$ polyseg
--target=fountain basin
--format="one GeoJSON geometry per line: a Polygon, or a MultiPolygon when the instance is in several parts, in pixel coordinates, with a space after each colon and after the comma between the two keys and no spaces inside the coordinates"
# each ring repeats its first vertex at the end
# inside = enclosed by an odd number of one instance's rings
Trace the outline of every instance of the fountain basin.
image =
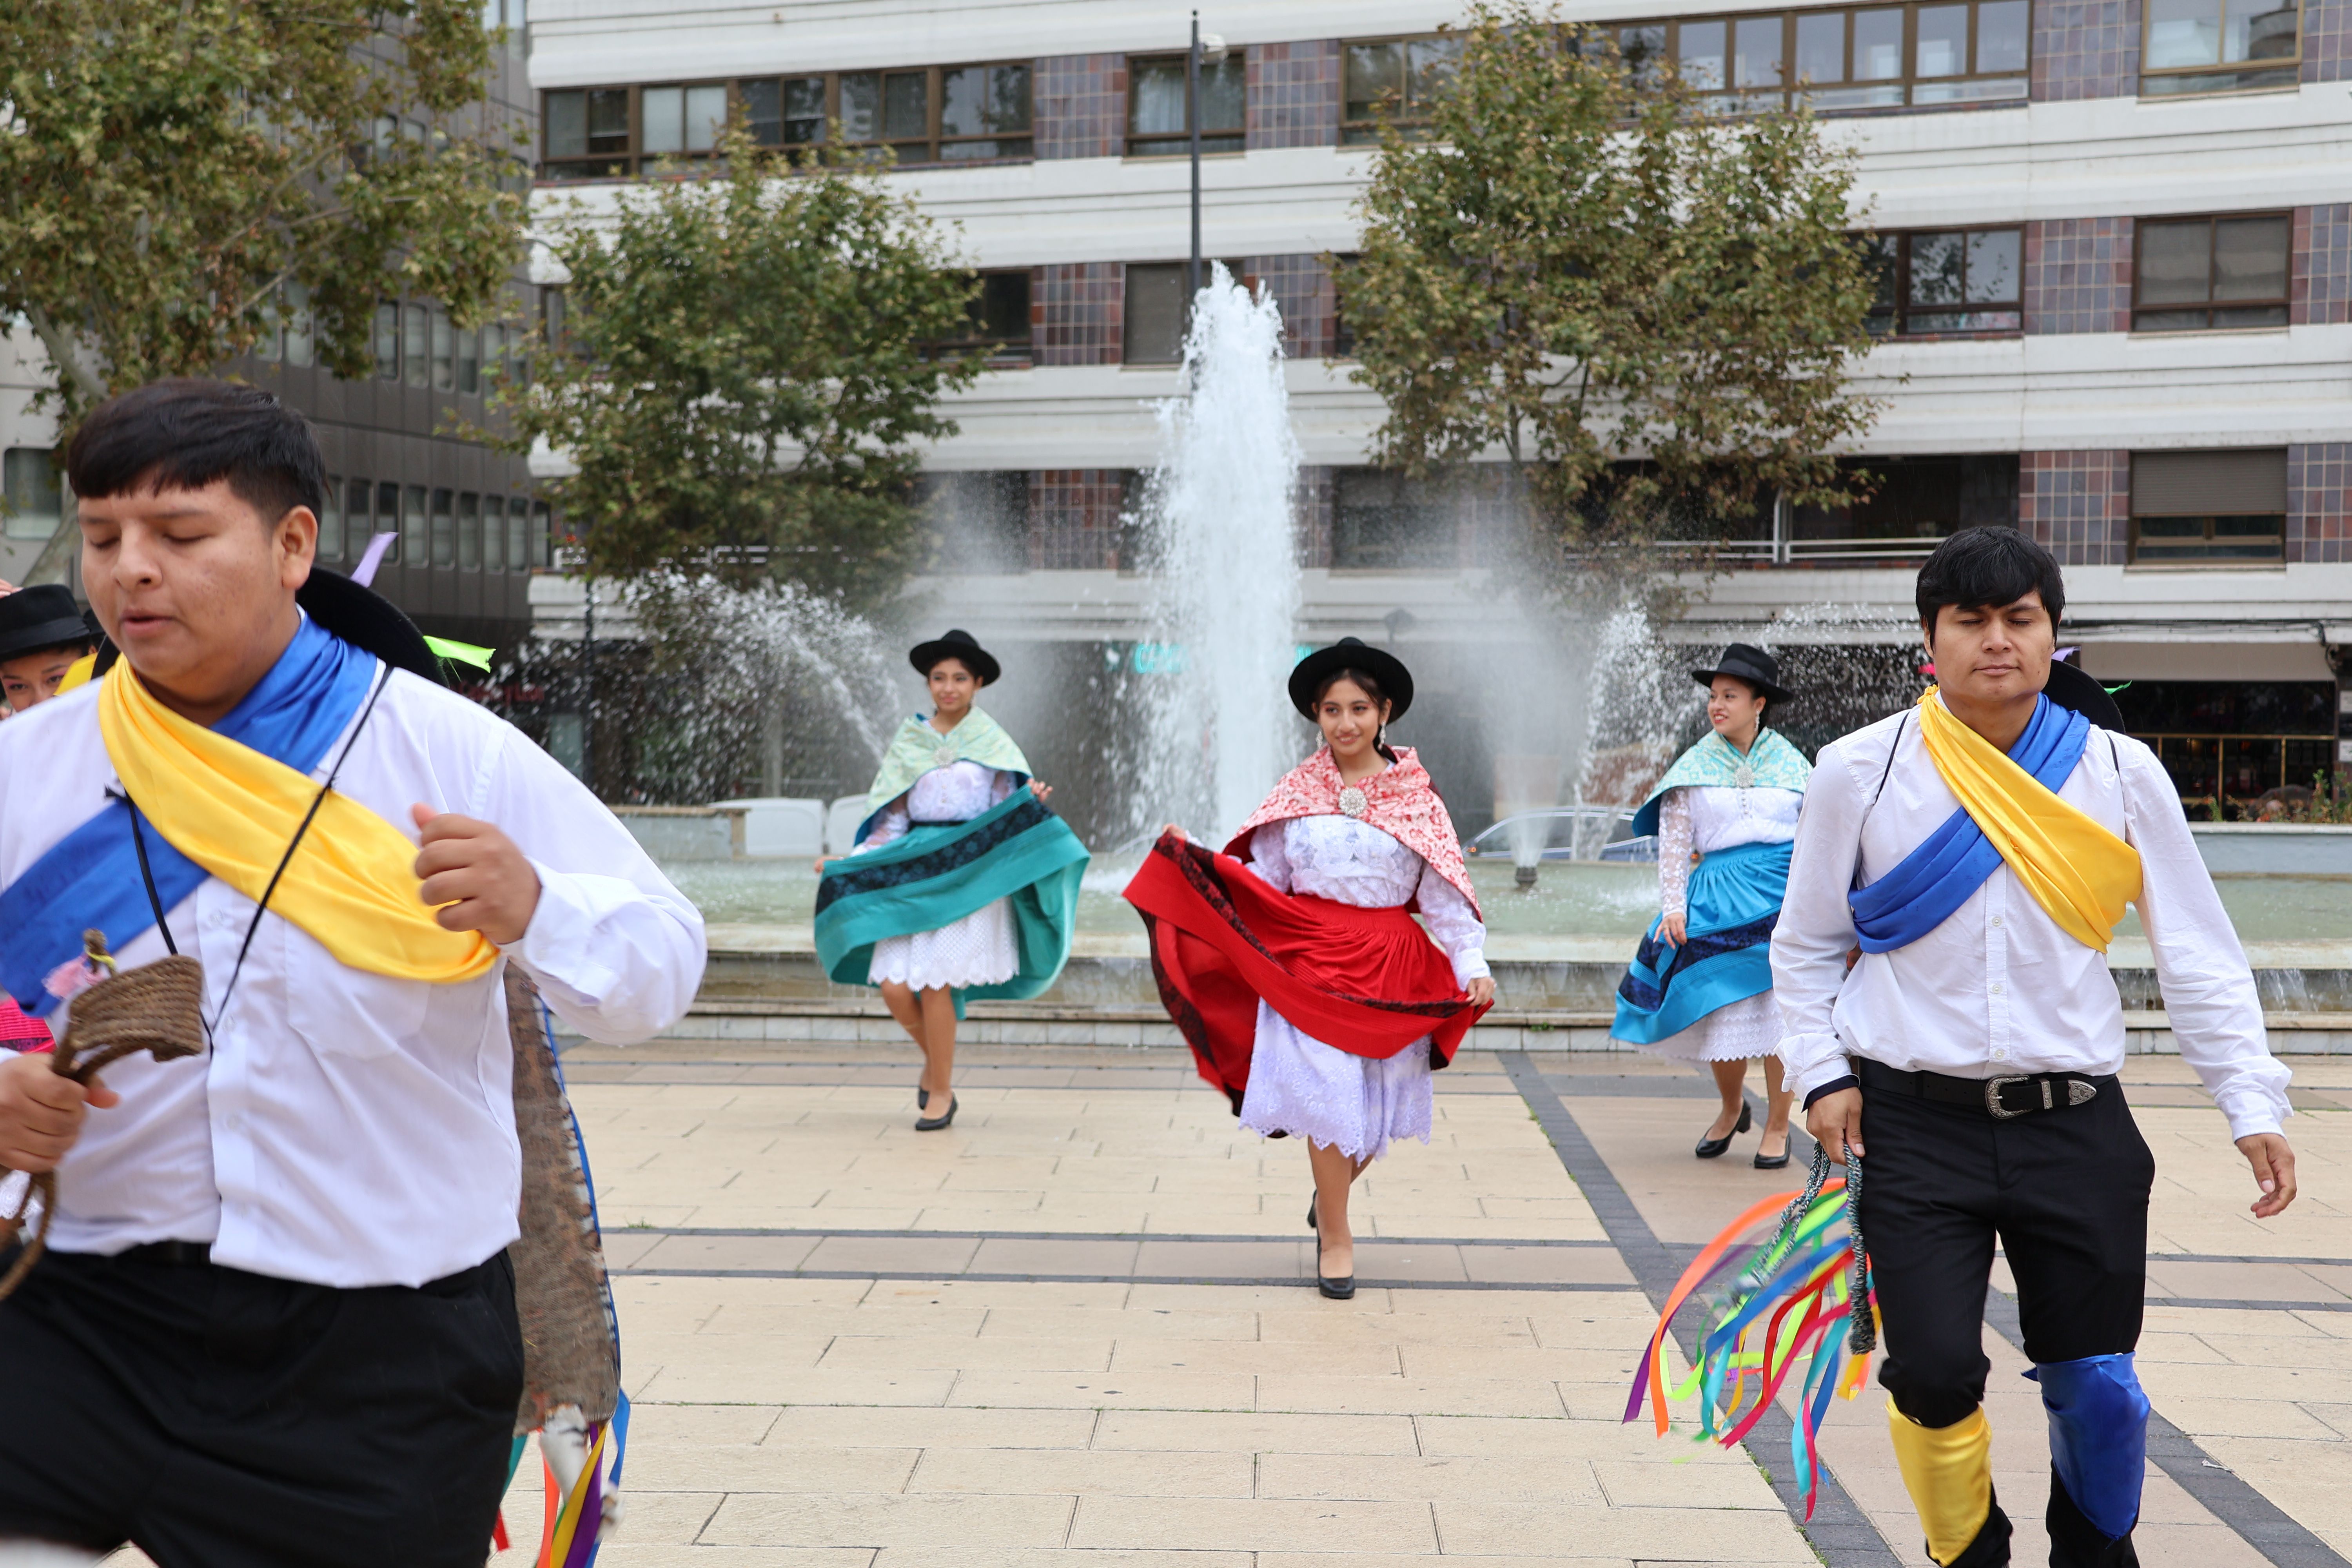
{"type": "Polygon", "coordinates": [[[2330,876],[2352,878],[2352,826],[2289,824],[2192,823],[2190,827],[2204,862],[2214,874],[2252,874],[2309,877],[2330,876]]]}

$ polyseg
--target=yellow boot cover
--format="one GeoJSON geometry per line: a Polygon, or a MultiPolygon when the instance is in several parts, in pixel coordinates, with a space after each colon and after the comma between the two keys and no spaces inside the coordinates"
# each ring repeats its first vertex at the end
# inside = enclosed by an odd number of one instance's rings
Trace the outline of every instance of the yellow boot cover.
{"type": "Polygon", "coordinates": [[[1942,1428],[1927,1428],[1900,1413],[1890,1399],[1887,1407],[1891,1436],[1903,1479],[1920,1518],[1931,1556],[1939,1563],[1950,1563],[1968,1549],[1984,1525],[1991,1508],[1990,1428],[1981,1406],[1959,1422],[1942,1428]]]}
{"type": "MultiPolygon", "coordinates": [[[[258,900],[320,790],[316,783],[283,763],[177,715],[152,699],[124,660],[114,665],[101,687],[98,719],[110,759],[138,808],[175,848],[247,898],[258,900]]],[[[315,938],[339,961],[356,969],[396,978],[447,984],[488,973],[499,952],[481,933],[446,931],[419,896],[415,846],[383,817],[341,793],[330,793],[320,805],[293,863],[271,896],[271,909],[315,938]]]]}

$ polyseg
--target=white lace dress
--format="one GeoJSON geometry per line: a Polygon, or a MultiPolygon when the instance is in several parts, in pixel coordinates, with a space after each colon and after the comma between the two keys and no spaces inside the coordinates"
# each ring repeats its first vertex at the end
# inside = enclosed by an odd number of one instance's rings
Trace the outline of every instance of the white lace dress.
{"type": "MultiPolygon", "coordinates": [[[[1395,1138],[1430,1139],[1433,1112],[1429,1041],[1425,1037],[1385,1060],[1356,1056],[1305,1035],[1262,1000],[1258,1008],[1251,1069],[1241,1114],[1242,1124],[1263,1134],[1278,1131],[1339,1149],[1356,1159],[1378,1158],[1395,1138]]],[[[1490,973],[1483,955],[1485,928],[1464,895],[1397,839],[1371,826],[1342,816],[1317,816],[1265,825],[1251,837],[1252,870],[1274,888],[1365,908],[1400,907],[1417,900],[1422,917],[1464,985],[1490,973]]]]}
{"type": "MultiPolygon", "coordinates": [[[[1001,899],[938,930],[881,939],[876,943],[868,973],[871,984],[901,983],[919,990],[1001,984],[1015,975],[1018,965],[1009,900],[1001,899]]],[[[904,836],[913,825],[961,823],[971,819],[1010,797],[1014,775],[966,759],[924,773],[901,799],[886,808],[866,838],[852,854],[866,853],[904,836]]]]}
{"type": "MultiPolygon", "coordinates": [[[[1660,806],[1659,871],[1663,913],[1685,912],[1685,893],[1695,851],[1701,856],[1743,844],[1791,842],[1802,797],[1798,792],[1767,787],[1694,786],[1669,790],[1660,806]]],[[[1639,1048],[1654,1055],[1693,1062],[1744,1060],[1773,1054],[1783,1030],[1773,994],[1767,991],[1716,1009],[1685,1030],[1639,1048]]]]}

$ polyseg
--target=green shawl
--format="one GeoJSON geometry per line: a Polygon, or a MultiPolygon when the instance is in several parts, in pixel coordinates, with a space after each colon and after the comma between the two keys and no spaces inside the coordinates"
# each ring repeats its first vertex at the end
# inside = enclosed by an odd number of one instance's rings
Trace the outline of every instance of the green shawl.
{"type": "Polygon", "coordinates": [[[1745,755],[1713,730],[1677,759],[1647,796],[1635,816],[1632,830],[1637,837],[1657,832],[1658,804],[1668,789],[1698,786],[1778,788],[1803,794],[1812,768],[1795,745],[1769,728],[1759,727],[1757,738],[1745,755]]]}
{"type": "Polygon", "coordinates": [[[964,760],[1027,778],[1031,770],[1020,748],[995,721],[973,705],[954,729],[943,735],[931,726],[927,716],[914,715],[906,720],[886,751],[867,796],[867,816],[858,831],[861,840],[876,815],[906,793],[924,773],[964,760]]]}

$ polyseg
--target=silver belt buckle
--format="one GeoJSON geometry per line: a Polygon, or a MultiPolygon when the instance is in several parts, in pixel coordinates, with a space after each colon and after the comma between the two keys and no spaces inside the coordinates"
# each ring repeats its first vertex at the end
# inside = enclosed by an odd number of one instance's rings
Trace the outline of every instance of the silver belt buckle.
{"type": "Polygon", "coordinates": [[[2031,1082],[2035,1075],[2016,1075],[1994,1078],[1984,1081],[1984,1098],[1989,1114],[1996,1120],[2012,1119],[2031,1113],[2027,1111],[2008,1110],[2001,1104],[2000,1092],[2003,1087],[2011,1083],[2031,1082]]]}

